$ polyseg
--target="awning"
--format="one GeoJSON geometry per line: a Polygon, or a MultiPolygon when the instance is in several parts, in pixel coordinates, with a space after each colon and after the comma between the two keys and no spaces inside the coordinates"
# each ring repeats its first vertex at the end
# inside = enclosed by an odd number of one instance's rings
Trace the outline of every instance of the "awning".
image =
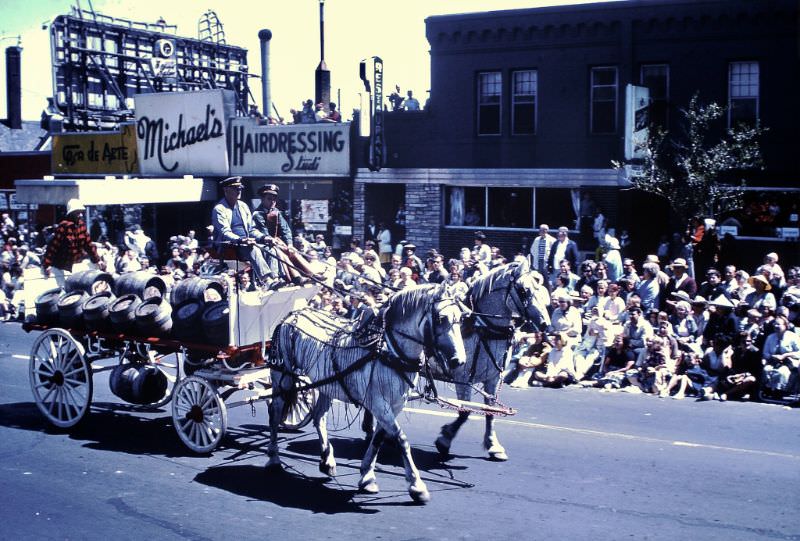
{"type": "Polygon", "coordinates": [[[65,205],[71,198],[77,198],[85,205],[115,205],[157,203],[184,203],[204,201],[213,201],[217,199],[217,182],[192,177],[174,178],[114,178],[66,179],[51,179],[19,180],[15,181],[16,191],[16,202],[24,204],[65,205]]]}

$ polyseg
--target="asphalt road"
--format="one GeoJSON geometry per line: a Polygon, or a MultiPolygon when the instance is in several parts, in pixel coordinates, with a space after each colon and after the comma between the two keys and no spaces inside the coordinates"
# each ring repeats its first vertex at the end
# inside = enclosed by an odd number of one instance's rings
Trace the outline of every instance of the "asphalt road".
{"type": "Polygon", "coordinates": [[[305,539],[463,540],[480,539],[775,539],[800,540],[800,410],[765,404],[682,401],[585,389],[503,389],[501,400],[519,409],[519,414],[498,421],[497,431],[511,458],[505,463],[489,462],[482,449],[483,420],[469,421],[452,447],[453,457],[442,463],[433,445],[439,426],[450,419],[452,412],[416,402],[399,418],[413,446],[413,455],[433,498],[426,507],[412,504],[407,494],[400,457],[396,449],[385,447],[380,455],[378,477],[382,492],[375,497],[356,493],[358,470],[364,444],[351,412],[338,405],[333,408],[331,437],[338,460],[338,477],[328,480],[317,471],[318,449],[314,428],[283,434],[282,448],[285,471],[277,474],[265,472],[266,406],[258,404],[253,418],[249,406],[230,410],[230,427],[221,446],[208,456],[195,456],[180,444],[167,411],[144,413],[118,401],[108,390],[107,374],[96,375],[93,410],[81,424],[67,432],[48,427],[34,405],[28,383],[27,355],[36,332],[28,335],[15,324],[0,325],[0,539],[16,540],[305,539]]]}

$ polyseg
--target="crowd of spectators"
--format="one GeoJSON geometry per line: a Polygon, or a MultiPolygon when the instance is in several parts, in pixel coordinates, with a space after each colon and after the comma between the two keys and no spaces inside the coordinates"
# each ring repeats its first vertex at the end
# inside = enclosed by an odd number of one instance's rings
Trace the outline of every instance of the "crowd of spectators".
{"type": "Polygon", "coordinates": [[[730,264],[722,266],[714,262],[696,273],[682,256],[665,261],[653,253],[640,262],[621,257],[621,269],[614,260],[619,256],[620,243],[611,235],[604,233],[599,259],[586,259],[575,266],[574,251],[566,228],[559,228],[559,239],[550,237],[545,224],[530,249],[531,264],[540,272],[551,293],[551,326],[547,331],[520,334],[511,356],[511,366],[503,379],[512,386],[561,386],[573,384],[681,399],[689,395],[702,399],[798,399],[798,366],[800,362],[800,340],[794,330],[800,319],[800,267],[793,267],[784,272],[774,251],[765,255],[762,264],[749,272],[730,264]]]}
{"type": "MultiPolygon", "coordinates": [[[[612,391],[618,389],[680,399],[690,395],[702,399],[780,398],[797,392],[800,339],[794,331],[800,317],[800,266],[783,271],[776,253],[765,254],[763,264],[749,272],[729,264],[721,268],[712,265],[695,274],[683,257],[664,261],[655,253],[638,262],[624,256],[619,241],[605,233],[603,249],[592,259],[581,259],[567,228],[559,228],[557,237],[550,237],[548,227],[543,225],[528,254],[515,254],[514,260],[526,259],[551,296],[549,329],[517,334],[504,381],[515,386],[560,386],[576,384],[612,391]]],[[[337,259],[322,234],[293,236],[293,248],[305,257],[313,274],[328,285],[310,302],[314,307],[354,320],[381,304],[392,292],[418,283],[445,283],[462,295],[477,277],[508,261],[481,231],[475,233],[473,246],[462,248],[457,257],[449,258],[433,249],[419,255],[413,242],[400,241],[394,248],[386,237],[362,242],[356,238],[337,259]]],[[[140,227],[134,224],[125,234],[123,245],[95,241],[98,255],[111,273],[145,270],[161,275],[168,284],[209,271],[216,262],[207,248],[210,228],[199,237],[194,230],[172,237],[161,251],[140,227]]],[[[2,216],[3,249],[0,255],[0,316],[7,320],[21,315],[23,270],[41,266],[48,232],[31,235],[2,216]]],[[[256,287],[245,264],[234,273],[239,287],[247,291],[256,287]]]]}

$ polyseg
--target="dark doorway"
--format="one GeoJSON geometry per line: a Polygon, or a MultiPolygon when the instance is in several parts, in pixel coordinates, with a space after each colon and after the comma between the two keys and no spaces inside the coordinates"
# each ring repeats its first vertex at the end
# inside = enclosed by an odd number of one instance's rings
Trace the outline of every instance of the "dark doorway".
{"type": "MultiPolygon", "coordinates": [[[[364,219],[365,229],[369,221],[373,217],[377,226],[382,222],[389,226],[392,234],[392,242],[395,246],[399,241],[405,239],[406,232],[405,221],[405,184],[366,184],[365,189],[365,206],[364,219]],[[402,207],[403,213],[402,217],[398,220],[398,212],[402,207]]],[[[367,237],[365,230],[360,233],[362,239],[367,237]]]]}

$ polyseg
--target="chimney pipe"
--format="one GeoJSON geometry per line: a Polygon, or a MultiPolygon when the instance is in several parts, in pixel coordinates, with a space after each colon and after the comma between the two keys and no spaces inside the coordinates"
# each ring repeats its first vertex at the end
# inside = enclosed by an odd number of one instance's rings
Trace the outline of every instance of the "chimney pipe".
{"type": "Polygon", "coordinates": [[[21,54],[22,48],[17,46],[6,47],[6,58],[7,72],[6,76],[7,90],[7,125],[12,129],[22,129],[21,106],[21,54]]]}
{"type": "Polygon", "coordinates": [[[263,108],[262,113],[265,119],[272,116],[272,108],[269,75],[269,55],[270,41],[272,37],[272,32],[268,29],[261,29],[258,34],[260,40],[262,67],[262,106],[263,108]]]}

